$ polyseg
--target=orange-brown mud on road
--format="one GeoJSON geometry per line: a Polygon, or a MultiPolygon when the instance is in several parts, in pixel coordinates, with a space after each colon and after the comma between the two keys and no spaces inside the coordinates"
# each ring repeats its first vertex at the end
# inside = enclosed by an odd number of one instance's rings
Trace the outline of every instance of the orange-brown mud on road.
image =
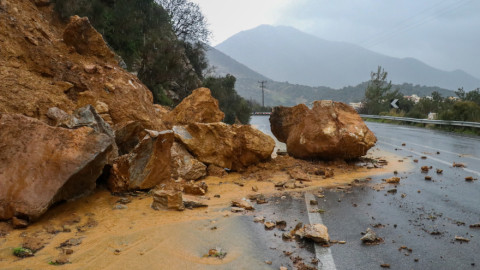
{"type": "Polygon", "coordinates": [[[367,169],[364,161],[362,166],[340,162],[309,162],[281,156],[269,162],[256,165],[241,173],[232,173],[223,178],[207,177],[204,181],[208,184],[207,203],[210,207],[181,211],[154,211],[150,206],[153,198],[147,193],[136,193],[126,196],[132,201],[123,209],[113,209],[119,197],[111,195],[106,189],[100,188],[89,196],[74,201],[61,204],[51,209],[39,220],[23,230],[5,230],[5,222],[0,225],[0,269],[87,269],[258,269],[259,265],[266,268],[265,259],[252,251],[255,241],[249,233],[247,228],[243,228],[237,218],[256,212],[232,213],[230,209],[230,200],[243,198],[253,194],[263,194],[266,198],[289,192],[299,193],[309,190],[314,192],[320,189],[351,185],[355,179],[364,179],[372,175],[391,175],[393,171],[408,171],[412,164],[407,160],[399,163],[400,158],[391,153],[381,152],[377,149],[372,149],[368,156],[377,160],[383,159],[389,162],[382,167],[367,169]],[[13,248],[22,246],[23,241],[34,241],[31,245],[44,246],[31,257],[21,259],[13,256],[13,248]],[[292,174],[298,178],[309,178],[308,181],[296,181],[307,186],[293,189],[275,187],[275,183],[292,179],[292,174]],[[226,258],[203,257],[210,249],[219,247],[228,252],[226,258]],[[318,173],[318,168],[333,169],[334,176],[326,178],[318,173]],[[59,266],[48,264],[62,258],[68,258],[69,263],[59,266]]]}

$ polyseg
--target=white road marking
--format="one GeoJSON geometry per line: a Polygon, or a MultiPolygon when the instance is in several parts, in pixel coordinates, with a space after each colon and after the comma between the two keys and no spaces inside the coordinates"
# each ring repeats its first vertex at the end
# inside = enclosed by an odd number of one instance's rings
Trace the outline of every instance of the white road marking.
{"type": "MultiPolygon", "coordinates": [[[[336,270],[336,266],[330,248],[323,247],[315,242],[315,254],[317,259],[319,260],[318,269],[325,270],[336,270]]],[[[305,200],[307,208],[307,212],[310,224],[323,224],[322,218],[319,213],[313,213],[309,212],[314,209],[310,204],[310,200],[316,200],[315,196],[311,193],[306,192],[305,195],[305,200]]]]}
{"type": "MultiPolygon", "coordinates": [[[[431,159],[446,165],[451,166],[453,165],[452,162],[448,162],[434,157],[433,156],[424,154],[416,151],[405,149],[402,148],[402,150],[410,152],[419,156],[429,156],[429,159],[431,159]]],[[[465,171],[480,176],[480,172],[475,171],[467,168],[461,168],[465,171]]],[[[395,147],[399,147],[396,145],[392,144],[382,141],[380,141],[378,142],[384,144],[389,145],[395,147]]]]}
{"type": "Polygon", "coordinates": [[[414,143],[410,142],[406,142],[401,140],[390,138],[385,137],[381,136],[376,136],[379,138],[381,138],[396,141],[400,142],[404,142],[408,145],[410,144],[425,148],[431,149],[437,151],[443,152],[460,156],[464,156],[462,157],[467,158],[478,160],[480,160],[480,158],[474,157],[476,156],[462,154],[448,151],[446,150],[434,148],[427,146],[414,143]]]}

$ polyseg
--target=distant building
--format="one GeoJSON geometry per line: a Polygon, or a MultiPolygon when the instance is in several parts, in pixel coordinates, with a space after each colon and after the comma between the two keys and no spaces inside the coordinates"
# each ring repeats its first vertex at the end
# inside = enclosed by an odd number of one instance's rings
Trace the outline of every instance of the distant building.
{"type": "Polygon", "coordinates": [[[348,104],[350,105],[350,106],[354,108],[354,109],[358,111],[358,110],[362,108],[363,105],[362,102],[354,103],[352,102],[348,104]]]}
{"type": "Polygon", "coordinates": [[[404,98],[407,98],[405,99],[415,102],[413,103],[418,103],[420,99],[421,98],[417,95],[415,94],[410,95],[412,96],[404,96],[404,98]]]}

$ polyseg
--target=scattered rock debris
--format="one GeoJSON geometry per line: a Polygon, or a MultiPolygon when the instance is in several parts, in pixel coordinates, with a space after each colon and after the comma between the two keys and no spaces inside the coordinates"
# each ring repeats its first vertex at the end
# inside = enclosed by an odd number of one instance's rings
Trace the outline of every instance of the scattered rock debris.
{"type": "Polygon", "coordinates": [[[398,177],[392,177],[384,180],[388,183],[395,184],[396,184],[400,182],[400,178],[398,177]]]}
{"type": "Polygon", "coordinates": [[[206,254],[202,257],[212,257],[220,259],[226,258],[224,257],[228,254],[220,248],[213,248],[215,249],[210,249],[208,252],[208,254],[206,254]]]}
{"type": "Polygon", "coordinates": [[[470,239],[465,238],[460,236],[455,236],[455,241],[464,242],[470,242],[470,239]]]}
{"type": "Polygon", "coordinates": [[[377,236],[375,232],[369,228],[368,227],[364,235],[360,240],[365,244],[370,245],[375,245],[379,244],[383,242],[383,239],[377,236]]]}
{"type": "Polygon", "coordinates": [[[232,206],[242,208],[246,210],[254,210],[254,206],[253,208],[252,204],[245,200],[235,200],[231,202],[231,204],[232,206]]]}
{"type": "Polygon", "coordinates": [[[465,164],[461,163],[457,163],[453,162],[452,166],[455,168],[464,168],[467,166],[465,164]]]}

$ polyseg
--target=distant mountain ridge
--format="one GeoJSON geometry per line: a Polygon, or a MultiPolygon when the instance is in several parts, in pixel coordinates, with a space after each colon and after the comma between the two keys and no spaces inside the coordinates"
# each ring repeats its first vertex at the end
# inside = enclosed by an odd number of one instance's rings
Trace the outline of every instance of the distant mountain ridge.
{"type": "Polygon", "coordinates": [[[309,34],[304,33],[292,27],[262,25],[253,29],[238,33],[215,47],[215,48],[248,67],[265,76],[277,81],[284,81],[311,86],[326,86],[336,88],[340,88],[350,85],[356,85],[370,79],[369,73],[381,65],[389,73],[388,79],[397,84],[409,83],[422,85],[435,86],[453,90],[463,87],[467,90],[471,90],[480,87],[480,79],[474,77],[463,71],[459,70],[449,72],[440,70],[430,66],[414,58],[406,58],[402,59],[386,56],[349,43],[328,41],[309,34]]]}
{"type": "MultiPolygon", "coordinates": [[[[237,79],[235,87],[238,94],[247,99],[251,99],[261,103],[262,97],[258,81],[263,80],[267,81],[265,92],[265,105],[270,106],[282,105],[287,106],[292,106],[301,103],[309,103],[315,100],[326,99],[344,102],[358,102],[362,100],[367,85],[366,81],[355,86],[348,86],[338,90],[324,86],[314,87],[297,84],[293,84],[286,82],[280,82],[274,81],[263,75],[250,69],[241,63],[212,47],[208,47],[207,56],[209,63],[213,70],[209,75],[218,76],[224,76],[228,74],[234,75],[237,79]]],[[[416,94],[420,96],[425,96],[430,95],[435,90],[445,97],[456,95],[453,91],[436,87],[431,87],[408,84],[394,85],[393,89],[398,89],[405,95],[409,95],[416,94]]]]}

